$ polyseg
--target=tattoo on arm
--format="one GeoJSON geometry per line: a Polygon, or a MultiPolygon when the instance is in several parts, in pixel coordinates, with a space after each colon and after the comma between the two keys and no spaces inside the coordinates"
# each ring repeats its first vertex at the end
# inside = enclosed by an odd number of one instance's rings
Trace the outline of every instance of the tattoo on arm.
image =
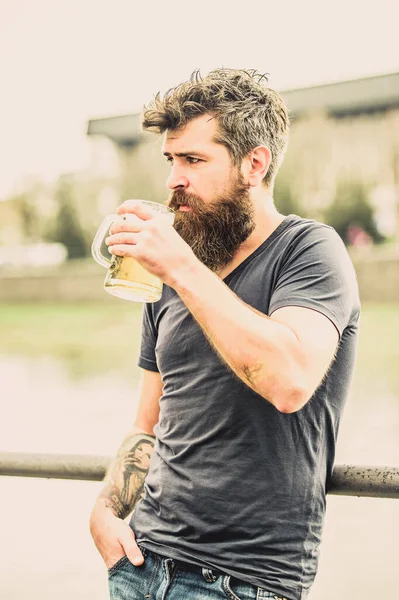
{"type": "Polygon", "coordinates": [[[109,470],[105,479],[106,485],[99,496],[105,501],[105,505],[114,512],[116,516],[123,519],[132,511],[135,505],[140,498],[144,488],[144,482],[149,469],[149,464],[155,441],[154,437],[148,434],[139,432],[129,435],[124,441],[119,450],[115,461],[109,470]]]}

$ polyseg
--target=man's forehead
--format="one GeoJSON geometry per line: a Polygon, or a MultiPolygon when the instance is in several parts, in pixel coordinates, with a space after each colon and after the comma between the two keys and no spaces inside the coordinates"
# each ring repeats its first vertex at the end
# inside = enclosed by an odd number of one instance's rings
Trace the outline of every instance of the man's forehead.
{"type": "Polygon", "coordinates": [[[183,127],[176,130],[167,130],[164,139],[164,146],[170,144],[175,145],[180,142],[191,145],[194,144],[212,142],[217,128],[217,120],[211,115],[206,114],[191,120],[183,127]]]}

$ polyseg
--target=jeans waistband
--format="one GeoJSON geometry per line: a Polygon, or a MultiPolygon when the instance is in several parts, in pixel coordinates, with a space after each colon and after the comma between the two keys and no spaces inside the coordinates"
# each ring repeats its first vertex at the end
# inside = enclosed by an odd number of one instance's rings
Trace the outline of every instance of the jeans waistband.
{"type": "MultiPolygon", "coordinates": [[[[197,573],[202,575],[204,568],[198,565],[193,563],[189,563],[175,558],[171,559],[166,556],[153,551],[143,546],[141,542],[137,542],[139,547],[144,556],[151,555],[156,556],[160,559],[166,559],[171,560],[173,565],[177,568],[182,571],[197,573]]],[[[212,571],[215,577],[222,575],[226,575],[227,574],[217,569],[211,568],[206,568],[204,569],[208,571],[212,571]]]]}
{"type": "MultiPolygon", "coordinates": [[[[182,571],[197,573],[203,575],[204,568],[200,566],[195,564],[189,563],[179,560],[173,559],[173,562],[178,569],[182,571]]],[[[205,569],[211,572],[216,577],[226,574],[221,571],[213,568],[209,568],[205,569]]]]}

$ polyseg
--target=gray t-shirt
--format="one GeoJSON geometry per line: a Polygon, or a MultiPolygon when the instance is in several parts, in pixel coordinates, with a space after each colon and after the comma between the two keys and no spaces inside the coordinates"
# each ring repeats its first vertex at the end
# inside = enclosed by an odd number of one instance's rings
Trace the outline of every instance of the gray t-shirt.
{"type": "Polygon", "coordinates": [[[164,383],[159,422],[156,427],[156,441],[143,496],[132,516],[131,525],[143,546],[158,553],[205,567],[214,568],[292,600],[305,598],[315,576],[326,501],[326,488],[333,466],[338,427],[354,367],[359,314],[358,288],[353,267],[343,243],[335,231],[325,225],[290,214],[258,249],[225,278],[226,285],[242,300],[267,315],[284,306],[300,306],[316,310],[332,321],[341,336],[336,356],[322,383],[309,402],[300,411],[285,415],[238,379],[213,350],[201,329],[175,291],[165,285],[162,300],[145,306],[139,367],[160,372],[164,383]]]}

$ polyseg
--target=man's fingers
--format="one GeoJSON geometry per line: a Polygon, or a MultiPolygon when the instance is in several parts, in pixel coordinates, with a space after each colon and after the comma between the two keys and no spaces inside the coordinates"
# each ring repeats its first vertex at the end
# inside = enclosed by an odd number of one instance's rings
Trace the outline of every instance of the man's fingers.
{"type": "Polygon", "coordinates": [[[126,200],[123,204],[119,206],[116,210],[117,214],[133,214],[137,215],[140,219],[144,220],[148,220],[152,218],[158,214],[149,207],[138,200],[126,200]]]}
{"type": "Polygon", "coordinates": [[[126,523],[126,529],[120,534],[119,538],[119,542],[122,546],[130,562],[136,566],[141,566],[144,562],[144,558],[139,548],[136,543],[134,535],[130,527],[126,523]]]}
{"type": "Polygon", "coordinates": [[[119,544],[119,548],[112,549],[112,551],[111,552],[107,546],[107,552],[103,555],[103,559],[107,569],[110,569],[116,565],[119,560],[125,556],[125,552],[123,547],[119,544]]]}
{"type": "Polygon", "coordinates": [[[133,245],[137,243],[137,234],[131,233],[125,232],[127,233],[118,233],[108,236],[105,240],[106,244],[111,246],[116,245],[126,245],[130,244],[133,245]]]}
{"type": "Polygon", "coordinates": [[[137,216],[130,213],[126,213],[125,218],[121,218],[113,223],[110,228],[110,234],[126,231],[124,232],[140,232],[143,227],[144,221],[137,216]]]}
{"type": "Polygon", "coordinates": [[[114,244],[116,245],[109,246],[108,249],[109,253],[114,255],[121,256],[132,256],[134,253],[136,246],[133,244],[114,244]]]}

